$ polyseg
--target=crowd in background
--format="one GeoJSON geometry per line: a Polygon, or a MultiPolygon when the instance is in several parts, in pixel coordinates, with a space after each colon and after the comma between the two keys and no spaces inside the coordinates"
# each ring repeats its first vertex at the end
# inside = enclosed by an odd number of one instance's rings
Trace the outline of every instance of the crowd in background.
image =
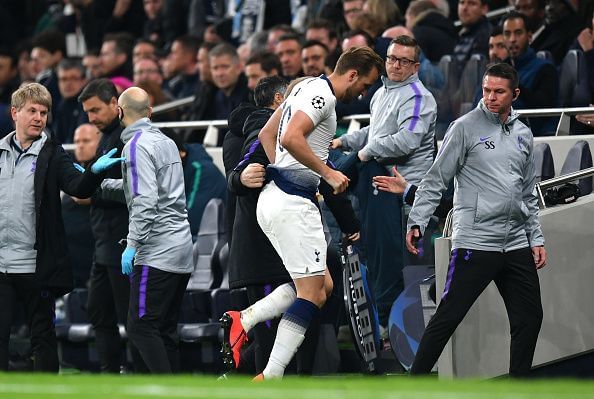
{"type": "MultiPolygon", "coordinates": [[[[23,2],[1,1],[0,68],[0,134],[5,135],[13,129],[9,113],[10,94],[22,83],[36,81],[50,89],[54,103],[49,128],[61,143],[72,143],[75,129],[89,120],[76,97],[91,79],[106,77],[112,80],[120,92],[134,84],[148,91],[154,105],[193,95],[197,98],[188,109],[157,115],[157,121],[227,119],[234,108],[244,101],[253,102],[252,91],[261,77],[279,74],[288,79],[331,72],[341,51],[353,46],[368,45],[385,58],[389,39],[401,34],[414,35],[422,49],[420,79],[437,96],[441,125],[445,126],[456,117],[466,112],[473,101],[460,97],[452,108],[451,97],[461,94],[447,91],[447,104],[438,95],[450,78],[438,65],[444,56],[451,55],[459,77],[473,55],[480,54],[485,60],[508,59],[525,76],[521,84],[522,95],[514,105],[518,108],[569,106],[589,106],[593,98],[582,99],[583,104],[562,104],[559,92],[559,74],[564,57],[571,50],[581,50],[590,70],[594,70],[592,22],[592,3],[582,0],[368,0],[250,1],[236,2],[193,0],[48,0],[23,2]],[[526,17],[524,40],[514,32],[500,32],[501,18],[487,20],[487,12],[511,5],[526,17]],[[532,60],[532,52],[523,58],[529,44],[530,49],[543,54],[544,62],[554,67],[545,67],[544,72],[532,60]],[[496,38],[507,51],[496,53],[492,43],[496,38]]],[[[380,82],[355,103],[337,105],[337,116],[369,113],[369,102],[380,82]]],[[[535,136],[554,133],[554,123],[538,122],[532,127],[535,136]]],[[[589,133],[589,126],[580,126],[580,133],[589,133]]]]}

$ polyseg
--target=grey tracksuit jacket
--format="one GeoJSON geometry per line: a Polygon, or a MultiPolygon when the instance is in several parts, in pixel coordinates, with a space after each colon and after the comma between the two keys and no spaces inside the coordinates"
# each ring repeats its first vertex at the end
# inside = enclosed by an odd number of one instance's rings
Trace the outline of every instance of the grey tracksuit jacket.
{"type": "Polygon", "coordinates": [[[121,137],[125,145],[122,153],[126,160],[122,165],[123,187],[129,211],[129,231],[126,245],[138,248],[135,260],[135,265],[147,265],[164,271],[176,273],[191,273],[193,269],[192,240],[187,217],[183,168],[178,150],[174,142],[153,126],[148,118],[142,118],[122,131],[121,137]]]}
{"type": "Polygon", "coordinates": [[[432,164],[434,158],[435,140],[435,125],[437,116],[436,103],[433,96],[418,79],[418,75],[414,74],[403,82],[396,82],[389,80],[386,76],[382,76],[383,86],[376,91],[371,101],[370,125],[340,137],[343,147],[356,151],[362,150],[363,154],[374,159],[387,166],[398,165],[398,171],[412,184],[418,184],[432,164]]]}
{"type": "Polygon", "coordinates": [[[14,142],[15,133],[13,131],[0,141],[0,273],[35,273],[37,252],[34,248],[36,240],[36,224],[34,196],[34,181],[37,158],[47,139],[46,133],[42,133],[41,138],[33,143],[26,152],[19,151],[20,145],[14,142]]]}
{"type": "Polygon", "coordinates": [[[423,232],[450,180],[455,177],[455,186],[453,214],[453,247],[502,252],[528,247],[545,245],[538,216],[538,202],[534,189],[536,180],[533,153],[533,136],[528,127],[518,120],[518,114],[513,110],[505,123],[501,123],[498,114],[488,111],[481,100],[477,108],[453,122],[447,132],[442,146],[434,163],[422,181],[416,193],[415,201],[408,220],[408,229],[415,225],[419,226],[423,232]]]}

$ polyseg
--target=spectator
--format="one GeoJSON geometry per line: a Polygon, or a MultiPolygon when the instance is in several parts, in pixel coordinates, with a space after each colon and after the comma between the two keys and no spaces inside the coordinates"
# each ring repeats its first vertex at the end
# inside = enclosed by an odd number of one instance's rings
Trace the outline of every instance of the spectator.
{"type": "Polygon", "coordinates": [[[533,34],[532,35],[533,40],[535,40],[544,28],[545,16],[545,0],[513,0],[513,5],[516,11],[520,12],[528,17],[529,26],[528,27],[533,34]]]}
{"type": "Polygon", "coordinates": [[[344,37],[342,42],[342,46],[343,52],[350,48],[357,47],[367,46],[368,47],[373,48],[374,44],[374,40],[368,33],[364,31],[359,29],[360,30],[355,30],[347,32],[344,37]]]}
{"type": "Polygon", "coordinates": [[[162,10],[163,4],[163,0],[143,0],[144,11],[146,16],[143,29],[143,39],[150,42],[154,43],[160,47],[162,47],[165,43],[162,10]]]}
{"type": "Polygon", "coordinates": [[[101,47],[100,55],[102,76],[108,78],[118,76],[122,76],[132,80],[132,67],[131,56],[133,41],[132,37],[130,35],[123,33],[119,33],[115,34],[107,34],[101,47]]]}
{"type": "Polygon", "coordinates": [[[209,53],[216,45],[209,43],[203,43],[200,47],[197,56],[197,69],[199,76],[199,81],[196,86],[196,91],[194,92],[195,100],[191,108],[190,115],[193,120],[205,120],[214,118],[214,94],[216,90],[212,77],[210,66],[209,53]]]}
{"type": "Polygon", "coordinates": [[[401,24],[403,21],[401,11],[396,3],[392,0],[366,0],[362,7],[363,11],[375,17],[378,22],[378,26],[381,27],[380,33],[389,27],[401,24]]]}
{"type": "Polygon", "coordinates": [[[139,39],[134,46],[132,52],[132,60],[134,67],[138,61],[142,59],[148,58],[157,59],[156,50],[156,45],[152,42],[148,40],[143,39],[139,39]]]}
{"type": "Polygon", "coordinates": [[[300,36],[293,34],[287,34],[280,37],[276,46],[274,52],[278,57],[281,63],[282,70],[282,74],[286,79],[291,80],[302,75],[301,56],[302,45],[300,36]]]}
{"type": "MultiPolygon", "coordinates": [[[[586,63],[588,74],[588,79],[591,95],[590,106],[593,106],[594,102],[594,71],[594,46],[594,15],[591,20],[591,25],[580,32],[580,33],[577,39],[577,46],[583,51],[586,63]]],[[[594,112],[591,114],[576,115],[575,119],[582,124],[576,127],[575,132],[583,134],[594,134],[594,112]]]]}
{"type": "Polygon", "coordinates": [[[122,92],[131,87],[134,85],[133,82],[128,79],[124,77],[118,76],[110,78],[110,81],[115,85],[118,95],[119,96],[122,92]]]}
{"type": "Polygon", "coordinates": [[[581,16],[576,13],[576,8],[571,0],[546,0],[545,15],[545,23],[544,28],[540,34],[530,44],[532,48],[536,51],[546,50],[551,52],[556,65],[560,65],[567,52],[577,36],[585,26],[581,16]]]}
{"type": "MultiPolygon", "coordinates": [[[[66,240],[73,264],[74,288],[86,288],[93,261],[94,243],[90,221],[90,199],[74,199],[68,195],[62,195],[61,202],[62,214],[64,222],[66,240]]],[[[85,123],[77,128],[74,133],[75,155],[76,162],[86,169],[90,166],[95,157],[101,136],[101,132],[93,124],[85,123]]]]}
{"type": "Polygon", "coordinates": [[[18,60],[15,54],[7,48],[0,48],[0,137],[3,137],[10,132],[13,128],[12,118],[10,114],[10,108],[11,96],[14,91],[17,90],[20,84],[20,80],[18,68],[18,60]]]}
{"type": "Polygon", "coordinates": [[[304,44],[301,52],[302,62],[302,68],[304,76],[318,77],[322,74],[328,73],[325,60],[328,54],[328,49],[320,41],[308,41],[304,44]]]}
{"type": "Polygon", "coordinates": [[[406,27],[412,31],[422,50],[424,55],[433,63],[438,63],[444,55],[453,53],[458,37],[456,30],[452,21],[439,12],[431,0],[418,0],[411,3],[407,9],[405,14],[406,22],[406,27]],[[439,40],[434,39],[439,36],[439,40]]]}
{"type": "Polygon", "coordinates": [[[453,50],[459,65],[461,71],[466,62],[472,54],[483,54],[486,58],[488,55],[488,40],[491,27],[485,15],[489,10],[487,0],[459,0],[458,7],[458,14],[462,27],[459,33],[458,42],[453,50]]]}
{"type": "MultiPolygon", "coordinates": [[[[510,55],[509,50],[506,44],[505,39],[503,35],[503,30],[501,26],[495,26],[492,30],[489,39],[489,62],[501,62],[508,59],[510,55]]],[[[482,98],[482,88],[481,91],[480,89],[481,95],[482,98]]]]}
{"type": "MultiPolygon", "coordinates": [[[[526,16],[515,11],[510,11],[503,19],[503,35],[510,54],[512,63],[516,68],[519,78],[519,95],[515,100],[514,105],[517,109],[554,107],[558,104],[559,86],[559,78],[555,66],[551,63],[536,57],[535,50],[529,47],[531,32],[527,29],[528,20],[526,16]]],[[[534,136],[551,135],[555,133],[558,118],[530,118],[528,121],[534,136]]]]}
{"type": "Polygon", "coordinates": [[[173,95],[174,99],[184,98],[190,96],[194,93],[198,79],[196,68],[197,55],[199,50],[200,44],[198,39],[190,36],[183,36],[174,40],[169,54],[167,58],[168,64],[168,74],[171,78],[167,82],[168,91],[173,95]]]}
{"type": "Polygon", "coordinates": [[[330,21],[322,19],[318,19],[311,22],[307,27],[305,34],[305,40],[317,40],[324,44],[328,49],[329,54],[326,58],[326,66],[333,70],[341,53],[341,50],[339,46],[336,30],[330,21]]]}
{"type": "Polygon", "coordinates": [[[80,13],[80,24],[84,37],[87,48],[100,48],[106,36],[116,33],[132,37],[137,37],[141,36],[145,18],[142,8],[143,4],[138,0],[112,0],[88,1],[78,1],[80,13]]]}
{"type": "Polygon", "coordinates": [[[135,85],[142,81],[149,80],[154,82],[160,86],[162,86],[163,82],[163,76],[160,70],[158,63],[155,59],[149,58],[145,58],[138,60],[134,65],[134,79],[133,81],[135,85]]]}
{"type": "Polygon", "coordinates": [[[272,27],[268,30],[268,39],[267,37],[268,49],[272,52],[274,52],[279,40],[281,36],[288,34],[293,35],[299,35],[296,31],[288,25],[280,24],[282,25],[276,25],[272,27]]]}
{"type": "Polygon", "coordinates": [[[86,70],[86,76],[87,80],[90,80],[100,78],[102,75],[101,60],[99,54],[97,50],[89,50],[86,55],[82,59],[82,64],[86,70]]]}
{"type": "Polygon", "coordinates": [[[35,73],[33,72],[33,68],[30,55],[31,55],[31,44],[30,40],[24,39],[17,43],[14,50],[16,55],[18,59],[18,63],[17,65],[19,73],[20,81],[23,83],[27,82],[28,83],[33,82],[35,78],[35,73]]]}
{"type": "MultiPolygon", "coordinates": [[[[58,86],[58,82],[56,68],[61,59],[65,57],[66,52],[65,47],[65,39],[61,32],[54,30],[50,30],[41,33],[34,37],[31,52],[31,60],[35,77],[35,81],[41,84],[47,88],[52,96],[53,104],[59,104],[61,97],[58,86]]],[[[52,113],[55,117],[55,108],[52,113]]]]}
{"type": "Polygon", "coordinates": [[[12,93],[20,86],[20,80],[18,68],[18,60],[16,54],[7,48],[3,47],[0,50],[0,103],[9,105],[11,100],[12,93]]]}
{"type": "Polygon", "coordinates": [[[57,70],[59,89],[62,98],[56,109],[56,116],[53,120],[51,125],[54,135],[54,139],[60,143],[73,143],[75,129],[84,123],[88,122],[87,116],[78,100],[78,96],[86,84],[86,79],[85,70],[80,61],[71,59],[63,59],[59,64],[57,70]]]}
{"type": "Polygon", "coordinates": [[[253,93],[253,91],[260,80],[265,77],[279,75],[282,69],[279,59],[275,54],[265,51],[266,52],[257,53],[251,56],[247,61],[245,67],[245,72],[247,79],[247,86],[253,93]]]}
{"type": "Polygon", "coordinates": [[[343,12],[344,18],[349,29],[349,30],[353,30],[357,29],[354,24],[355,17],[363,12],[363,6],[365,2],[364,0],[343,0],[343,12]]]}
{"type": "Polygon", "coordinates": [[[236,49],[229,44],[224,43],[218,45],[209,52],[210,69],[214,84],[217,89],[214,94],[214,119],[227,119],[233,109],[235,109],[240,103],[249,99],[249,91],[247,85],[247,80],[242,71],[236,49]]]}

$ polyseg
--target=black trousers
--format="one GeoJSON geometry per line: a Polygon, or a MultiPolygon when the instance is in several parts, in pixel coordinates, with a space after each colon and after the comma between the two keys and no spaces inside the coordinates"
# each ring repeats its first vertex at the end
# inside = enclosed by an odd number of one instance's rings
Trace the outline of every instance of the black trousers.
{"type": "Polygon", "coordinates": [[[119,333],[118,322],[125,325],[128,311],[130,285],[128,276],[122,274],[120,266],[98,264],[94,263],[92,267],[89,282],[89,288],[87,308],[89,318],[94,328],[98,353],[102,372],[119,373],[122,361],[121,357],[123,344],[119,333]]]}
{"type": "Polygon", "coordinates": [[[8,370],[10,333],[15,302],[18,298],[24,304],[27,320],[31,333],[31,344],[34,360],[34,370],[57,373],[59,369],[59,365],[57,349],[57,342],[54,325],[55,311],[55,297],[51,292],[42,288],[37,281],[34,274],[12,274],[0,273],[0,370],[8,370]]]}
{"type": "Polygon", "coordinates": [[[134,358],[135,370],[142,372],[159,373],[170,373],[179,371],[179,359],[177,327],[182,299],[187,286],[190,274],[180,274],[168,272],[145,265],[135,265],[132,272],[130,283],[130,299],[127,323],[127,330],[129,338],[140,355],[140,359],[134,358]]]}
{"type": "Polygon", "coordinates": [[[446,284],[441,301],[434,316],[430,321],[423,335],[410,374],[425,374],[430,372],[447,342],[472,305],[490,282],[494,281],[504,301],[509,318],[511,333],[510,364],[509,375],[519,377],[526,376],[530,371],[538,335],[540,330],[543,314],[541,302],[539,282],[535,265],[530,248],[526,248],[504,253],[461,249],[453,249],[446,284]]]}

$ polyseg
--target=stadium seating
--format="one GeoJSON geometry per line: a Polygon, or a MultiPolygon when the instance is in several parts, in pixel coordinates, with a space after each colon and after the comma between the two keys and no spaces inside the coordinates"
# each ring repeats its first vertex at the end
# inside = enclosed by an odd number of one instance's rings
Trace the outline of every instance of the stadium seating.
{"type": "Polygon", "coordinates": [[[220,199],[215,198],[210,200],[207,204],[204,211],[194,248],[194,270],[188,284],[188,290],[185,294],[182,304],[178,329],[180,341],[182,371],[217,371],[222,370],[222,362],[218,353],[221,329],[218,320],[224,311],[229,309],[228,273],[227,268],[228,246],[226,239],[224,205],[220,199]]]}
{"type": "Polygon", "coordinates": [[[551,149],[548,143],[539,143],[534,146],[534,161],[536,173],[537,182],[550,179],[555,176],[555,171],[554,162],[552,154],[551,149]]]}
{"type": "Polygon", "coordinates": [[[438,140],[443,139],[445,132],[451,121],[455,119],[455,109],[454,111],[452,100],[459,86],[459,68],[456,59],[451,55],[444,55],[438,64],[443,74],[446,83],[442,89],[430,89],[434,95],[437,105],[437,119],[436,134],[438,140]]]}
{"type": "MultiPolygon", "coordinates": [[[[561,175],[562,175],[588,168],[593,166],[590,148],[588,142],[584,140],[579,140],[572,146],[567,155],[561,170],[561,175]]],[[[577,183],[580,187],[582,196],[589,195],[592,191],[592,176],[578,180],[580,181],[577,183]]]]}
{"type": "Polygon", "coordinates": [[[562,107],[573,107],[588,106],[591,100],[591,95],[588,83],[588,71],[584,55],[581,50],[570,50],[564,59],[561,66],[560,81],[560,98],[562,107]]]}
{"type": "MultiPolygon", "coordinates": [[[[60,361],[63,367],[72,367],[80,370],[91,371],[99,371],[99,364],[98,355],[94,344],[95,334],[92,326],[88,318],[86,305],[89,290],[78,288],[63,297],[64,303],[64,319],[56,323],[56,334],[59,344],[60,361]]],[[[124,341],[127,339],[124,325],[119,326],[120,335],[124,341]]],[[[122,349],[122,357],[126,356],[125,351],[122,349]]]]}
{"type": "Polygon", "coordinates": [[[554,63],[554,59],[550,51],[546,50],[541,50],[536,53],[536,56],[540,59],[552,62],[553,63],[554,63]]]}
{"type": "Polygon", "coordinates": [[[453,112],[456,117],[463,115],[472,110],[474,101],[478,90],[481,85],[483,75],[487,64],[487,60],[485,56],[481,54],[473,54],[464,67],[459,83],[458,89],[455,93],[452,102],[453,112]]]}

